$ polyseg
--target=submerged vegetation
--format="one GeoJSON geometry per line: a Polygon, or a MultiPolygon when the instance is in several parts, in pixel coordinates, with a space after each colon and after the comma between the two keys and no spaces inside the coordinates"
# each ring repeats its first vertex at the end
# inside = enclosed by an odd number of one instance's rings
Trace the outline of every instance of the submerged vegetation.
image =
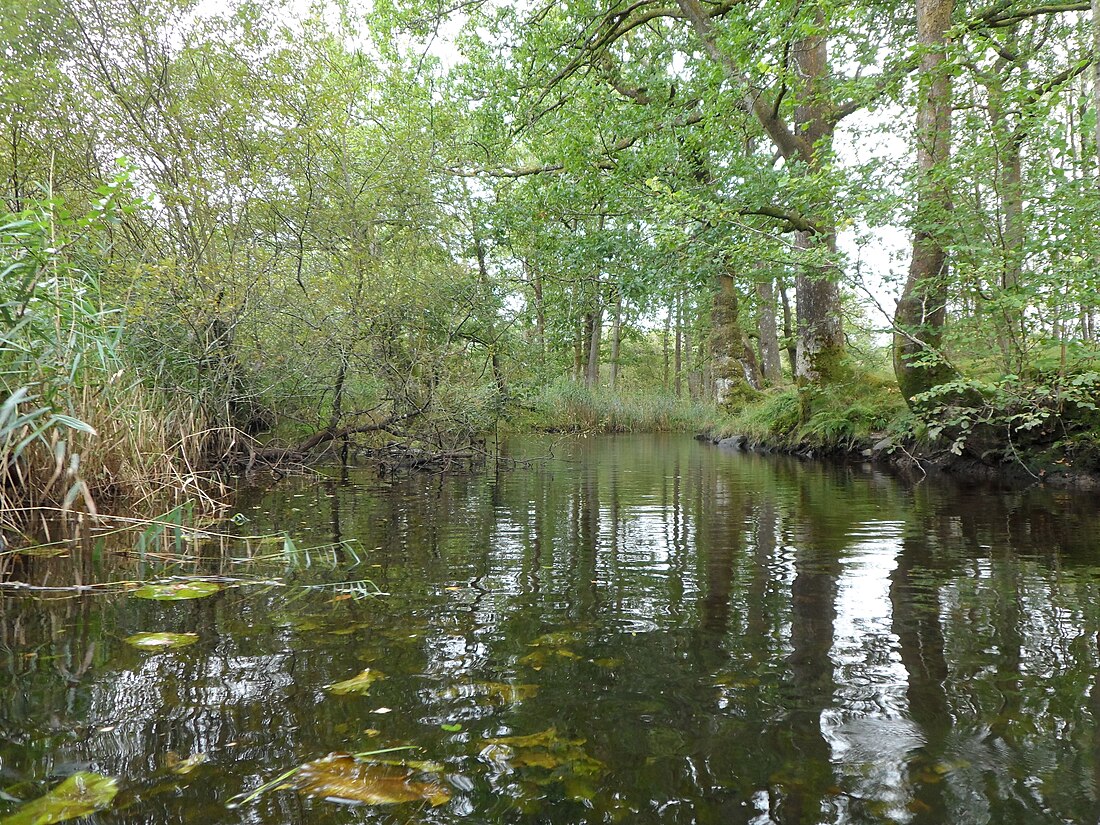
{"type": "Polygon", "coordinates": [[[11,531],[60,511],[161,510],[187,500],[216,511],[226,476],[372,449],[393,467],[445,468],[484,457],[489,436],[518,428],[595,432],[722,428],[787,446],[854,447],[884,432],[912,446],[995,462],[1095,467],[1100,168],[1096,31],[1088,4],[787,2],[469,3],[448,11],[424,2],[303,8],[276,0],[134,3],[117,0],[14,0],[0,22],[0,122],[6,147],[0,158],[0,525],[11,531]]]}

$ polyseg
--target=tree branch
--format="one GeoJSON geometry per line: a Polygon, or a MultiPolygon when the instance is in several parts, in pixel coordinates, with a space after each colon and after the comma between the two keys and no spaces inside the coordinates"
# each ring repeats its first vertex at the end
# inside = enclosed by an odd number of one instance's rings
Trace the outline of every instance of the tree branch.
{"type": "Polygon", "coordinates": [[[710,21],[713,14],[708,14],[697,0],[676,0],[695,31],[706,52],[722,67],[732,80],[740,86],[743,107],[747,113],[756,117],[772,141],[788,160],[797,158],[807,162],[812,162],[813,147],[805,140],[794,132],[784,120],[775,112],[763,91],[754,87],[749,78],[731,57],[719,48],[710,21]]]}

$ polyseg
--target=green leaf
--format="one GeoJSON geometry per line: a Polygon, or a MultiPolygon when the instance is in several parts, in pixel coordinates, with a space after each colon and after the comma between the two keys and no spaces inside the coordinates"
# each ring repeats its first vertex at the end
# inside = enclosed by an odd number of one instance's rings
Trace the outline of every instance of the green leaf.
{"type": "Polygon", "coordinates": [[[126,643],[141,650],[152,651],[175,649],[193,644],[199,640],[198,634],[194,633],[149,632],[135,634],[125,639],[126,643]]]}
{"type": "Polygon", "coordinates": [[[89,424],[71,416],[60,414],[55,414],[51,417],[50,424],[60,424],[72,429],[92,435],[97,435],[97,431],[89,424]]]}
{"type": "Polygon", "coordinates": [[[42,797],[28,803],[0,821],[0,825],[48,825],[84,817],[108,807],[118,792],[117,779],[89,772],[79,772],[69,777],[42,797]]]}
{"type": "Polygon", "coordinates": [[[359,674],[346,680],[329,685],[325,688],[331,693],[338,695],[345,695],[349,694],[366,695],[373,683],[384,678],[384,674],[377,670],[366,668],[359,674]]]}
{"type": "Polygon", "coordinates": [[[202,580],[196,581],[185,581],[162,584],[147,584],[134,591],[132,595],[137,598],[162,601],[195,599],[207,597],[221,590],[222,586],[214,582],[202,580]]]}

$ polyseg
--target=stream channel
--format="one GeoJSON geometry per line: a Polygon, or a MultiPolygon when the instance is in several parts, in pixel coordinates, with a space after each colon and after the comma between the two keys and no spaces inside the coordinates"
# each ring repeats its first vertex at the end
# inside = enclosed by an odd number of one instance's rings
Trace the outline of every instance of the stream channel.
{"type": "Polygon", "coordinates": [[[150,551],[120,559],[105,553],[89,562],[97,580],[214,575],[224,586],[203,598],[139,599],[132,590],[50,598],[15,591],[0,597],[0,823],[18,822],[19,801],[39,797],[77,771],[116,778],[109,799],[85,821],[103,823],[951,823],[1096,823],[1100,814],[1100,509],[1094,496],[1040,489],[1002,491],[933,480],[903,482],[870,466],[826,464],[729,452],[681,436],[525,437],[501,448],[510,461],[474,474],[381,477],[369,467],[335,468],[238,496],[236,535],[290,537],[193,541],[181,561],[150,551]],[[137,633],[193,633],[182,648],[143,649],[126,642],[137,633]]]}

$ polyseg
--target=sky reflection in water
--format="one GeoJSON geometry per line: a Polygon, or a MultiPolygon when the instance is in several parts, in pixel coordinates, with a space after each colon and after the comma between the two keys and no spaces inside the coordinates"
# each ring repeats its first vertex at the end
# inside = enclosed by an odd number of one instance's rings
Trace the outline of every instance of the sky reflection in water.
{"type": "MultiPolygon", "coordinates": [[[[183,569],[206,574],[247,573],[283,577],[289,586],[231,588],[207,598],[172,603],[103,596],[51,602],[5,597],[0,609],[0,791],[30,799],[79,769],[121,778],[115,806],[92,817],[95,822],[285,822],[1030,823],[1097,821],[1100,735],[1097,725],[1098,513],[1091,497],[1045,491],[961,490],[944,482],[904,485],[877,471],[728,453],[679,436],[528,440],[508,447],[513,455],[554,457],[484,475],[379,480],[367,467],[244,494],[245,532],[289,531],[299,548],[352,540],[355,552],[300,554],[272,563],[237,564],[229,558],[273,552],[260,544],[190,560],[183,569]],[[414,744],[451,799],[353,807],[276,789],[232,811],[224,803],[289,769],[334,751],[356,752],[414,744]],[[135,632],[198,632],[198,643],[151,654],[124,644],[135,632]],[[336,695],[326,689],[369,668],[382,674],[364,694],[336,695]],[[364,578],[391,595],[379,598],[346,598],[364,578]],[[201,752],[209,760],[185,775],[171,772],[171,764],[201,752]]],[[[119,577],[154,573],[115,563],[97,573],[119,577]]],[[[60,560],[35,560],[24,573],[41,576],[60,560]]]]}

